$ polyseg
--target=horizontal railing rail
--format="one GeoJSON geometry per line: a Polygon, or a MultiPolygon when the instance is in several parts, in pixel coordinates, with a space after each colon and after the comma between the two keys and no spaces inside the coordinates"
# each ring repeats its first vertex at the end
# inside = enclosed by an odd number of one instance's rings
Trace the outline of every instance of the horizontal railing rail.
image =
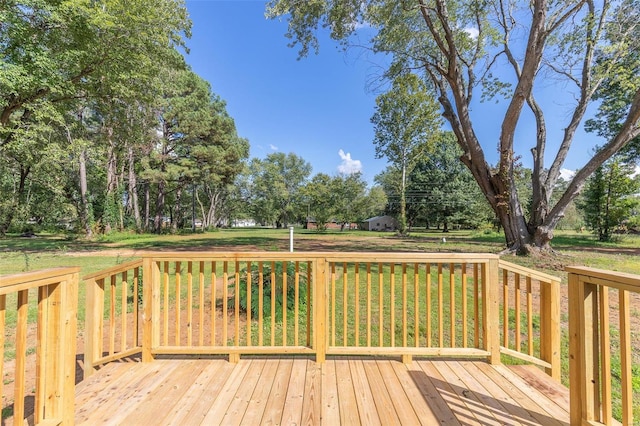
{"type": "Polygon", "coordinates": [[[89,376],[101,365],[114,360],[138,354],[142,352],[141,339],[142,332],[140,307],[142,299],[141,287],[142,281],[142,260],[136,260],[118,265],[102,271],[84,276],[83,280],[86,286],[86,314],[85,337],[84,372],[85,377],[89,376]],[[107,302],[108,308],[104,309],[107,302]]]}
{"type": "Polygon", "coordinates": [[[501,259],[499,263],[499,275],[501,291],[500,308],[500,331],[501,353],[543,367],[548,374],[559,382],[561,375],[561,361],[560,344],[561,340],[560,325],[560,278],[505,261],[501,259]]]}
{"type": "Polygon", "coordinates": [[[37,424],[73,424],[74,414],[77,313],[77,290],[79,279],[79,268],[56,268],[5,276],[0,276],[0,357],[3,361],[0,370],[0,393],[5,402],[5,386],[13,383],[12,406],[2,407],[2,424],[5,424],[5,416],[13,418],[13,424],[20,425],[28,421],[37,424]],[[12,356],[5,352],[7,348],[14,349],[13,372],[5,371],[6,360],[12,356]],[[27,383],[27,369],[35,369],[35,383],[27,383]],[[34,399],[33,412],[28,412],[26,401],[29,397],[34,399]],[[7,308],[7,301],[16,303],[16,311],[7,308]],[[35,348],[35,360],[28,356],[35,348]],[[35,316],[35,323],[29,320],[29,316],[35,316]]]}
{"type": "Polygon", "coordinates": [[[639,309],[640,275],[629,274],[583,267],[567,267],[569,287],[569,323],[570,345],[569,351],[571,424],[613,424],[615,416],[619,418],[625,426],[634,424],[634,404],[633,385],[637,377],[633,376],[632,330],[631,311],[639,309]],[[619,393],[614,400],[613,394],[615,383],[619,393]]]}

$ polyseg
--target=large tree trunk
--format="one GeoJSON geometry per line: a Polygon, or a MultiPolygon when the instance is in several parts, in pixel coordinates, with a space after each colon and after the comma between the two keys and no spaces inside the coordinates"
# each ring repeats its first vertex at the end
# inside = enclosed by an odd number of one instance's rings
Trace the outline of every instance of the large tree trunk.
{"type": "Polygon", "coordinates": [[[158,184],[158,192],[156,202],[155,210],[154,231],[159,234],[160,234],[162,230],[163,220],[163,216],[165,205],[165,182],[161,180],[158,184]]]}
{"type": "Polygon", "coordinates": [[[80,191],[81,198],[80,215],[80,220],[82,228],[84,231],[87,238],[91,238],[92,236],[90,209],[87,195],[88,191],[86,168],[86,150],[82,149],[79,158],[79,169],[80,191]]]}
{"type": "Polygon", "coordinates": [[[139,205],[137,185],[137,177],[135,171],[135,161],[133,149],[130,145],[128,148],[128,165],[129,169],[128,172],[128,187],[129,197],[131,208],[134,218],[136,226],[136,230],[140,231],[142,226],[139,205]]]}

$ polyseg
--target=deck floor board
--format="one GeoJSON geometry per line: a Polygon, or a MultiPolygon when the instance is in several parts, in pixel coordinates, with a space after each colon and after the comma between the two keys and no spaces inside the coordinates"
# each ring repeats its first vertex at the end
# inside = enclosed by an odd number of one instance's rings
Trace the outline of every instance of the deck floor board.
{"type": "Polygon", "coordinates": [[[112,363],[78,385],[76,395],[76,424],[153,424],[176,425],[257,424],[271,425],[402,424],[446,425],[501,424],[532,426],[537,425],[569,425],[568,390],[545,376],[541,370],[526,367],[492,366],[482,361],[417,359],[406,365],[395,359],[351,358],[330,358],[321,366],[310,359],[291,357],[244,357],[236,365],[222,359],[169,358],[156,360],[152,363],[112,363]]]}

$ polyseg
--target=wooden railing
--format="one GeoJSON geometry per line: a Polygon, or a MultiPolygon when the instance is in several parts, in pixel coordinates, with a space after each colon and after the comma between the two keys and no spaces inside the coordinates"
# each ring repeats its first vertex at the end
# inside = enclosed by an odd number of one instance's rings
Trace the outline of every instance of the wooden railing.
{"type": "MultiPolygon", "coordinates": [[[[329,355],[400,355],[406,361],[415,355],[482,357],[498,364],[502,352],[545,367],[550,375],[559,378],[559,282],[556,278],[501,261],[496,255],[474,254],[360,253],[198,253],[144,253],[142,263],[127,264],[89,277],[87,306],[97,311],[87,315],[87,346],[94,355],[88,365],[92,367],[140,349],[146,362],[160,355],[185,354],[225,354],[234,362],[242,354],[314,354],[320,363],[329,355]],[[114,318],[114,302],[125,297],[119,290],[111,290],[109,313],[104,310],[104,282],[111,282],[111,288],[122,282],[124,288],[132,276],[142,277],[143,323],[140,344],[112,349],[116,340],[112,331],[119,323],[123,329],[138,323],[114,318]],[[109,352],[102,352],[102,341],[110,344],[109,352]],[[110,326],[100,321],[108,317],[110,326]],[[141,266],[142,275],[134,275],[141,266]]],[[[126,310],[131,317],[133,307],[126,310]]]]}
{"type": "Polygon", "coordinates": [[[0,358],[2,362],[0,390],[4,400],[6,384],[13,383],[13,406],[3,407],[2,424],[5,424],[5,415],[12,418],[15,425],[24,424],[29,417],[32,424],[73,424],[74,415],[77,312],[77,291],[79,279],[79,268],[56,268],[39,271],[0,277],[0,358]],[[5,369],[6,360],[11,357],[4,351],[7,347],[15,349],[14,370],[10,375],[5,369]],[[27,383],[26,372],[35,369],[36,375],[35,384],[27,383]],[[25,401],[33,399],[33,413],[27,411],[25,401]],[[7,301],[15,302],[17,307],[15,311],[7,309],[7,301]],[[27,355],[35,349],[35,359],[27,355]],[[30,311],[35,318],[29,321],[30,311]],[[35,390],[30,390],[33,385],[35,390]]]}
{"type": "Polygon", "coordinates": [[[139,307],[142,299],[141,286],[141,275],[142,261],[139,260],[121,264],[105,270],[83,277],[86,287],[86,314],[85,337],[84,372],[85,377],[90,376],[98,366],[111,361],[140,353],[142,349],[141,344],[141,319],[139,307]],[[105,310],[105,301],[108,301],[108,306],[105,310]]]}
{"type": "Polygon", "coordinates": [[[500,259],[499,263],[501,295],[500,336],[501,345],[500,349],[502,353],[543,367],[548,374],[559,382],[561,377],[561,361],[560,344],[561,340],[560,323],[560,279],[556,277],[529,269],[500,259]]]}
{"type": "Polygon", "coordinates": [[[636,310],[640,288],[640,276],[628,274],[581,267],[568,267],[569,299],[569,322],[570,344],[569,349],[571,424],[613,424],[614,410],[618,409],[624,425],[633,425],[633,388],[631,330],[631,310],[632,299],[636,300],[636,310]],[[613,402],[612,391],[614,387],[614,381],[619,383],[620,395],[615,405],[613,402]],[[615,315],[620,319],[618,325],[610,321],[615,315]]]}

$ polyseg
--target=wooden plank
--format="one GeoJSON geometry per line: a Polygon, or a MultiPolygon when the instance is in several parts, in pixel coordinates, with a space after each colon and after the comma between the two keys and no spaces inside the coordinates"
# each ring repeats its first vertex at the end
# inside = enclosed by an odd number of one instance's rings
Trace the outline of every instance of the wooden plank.
{"type": "Polygon", "coordinates": [[[381,424],[376,407],[374,398],[370,388],[362,360],[356,359],[349,360],[349,365],[354,388],[358,411],[361,424],[375,426],[381,424]]]}
{"type": "Polygon", "coordinates": [[[385,379],[381,374],[376,361],[374,360],[364,360],[363,363],[365,371],[377,409],[380,420],[383,425],[396,424],[400,424],[400,420],[394,407],[393,400],[385,385],[385,379]]]}
{"type": "Polygon", "coordinates": [[[446,366],[456,375],[460,378],[463,389],[463,395],[466,396],[470,393],[465,393],[464,389],[472,393],[478,402],[491,414],[490,420],[485,423],[490,424],[494,417],[497,424],[504,425],[504,424],[517,425],[521,424],[513,415],[509,414],[507,409],[488,391],[486,382],[481,383],[477,377],[477,372],[472,370],[476,375],[472,374],[459,363],[455,361],[447,361],[446,366]]]}
{"type": "Polygon", "coordinates": [[[179,359],[171,362],[176,364],[171,375],[171,380],[164,381],[153,389],[141,399],[138,406],[120,421],[119,413],[109,420],[116,423],[127,424],[152,424],[157,422],[158,418],[158,411],[160,407],[165,414],[173,411],[175,407],[190,388],[195,379],[202,370],[203,364],[192,359],[188,360],[179,359]]]}
{"type": "Polygon", "coordinates": [[[189,424],[200,425],[210,411],[212,406],[224,388],[232,373],[234,373],[238,364],[233,364],[229,363],[225,360],[218,359],[209,361],[213,365],[217,365],[218,369],[210,370],[208,367],[195,381],[193,385],[197,387],[192,395],[190,391],[187,394],[188,399],[182,401],[178,411],[169,420],[167,424],[178,426],[189,424]]]}
{"type": "Polygon", "coordinates": [[[14,418],[19,423],[21,423],[25,413],[25,402],[26,386],[25,382],[26,372],[26,359],[28,346],[27,341],[27,324],[29,303],[28,302],[28,296],[29,290],[19,290],[17,297],[17,314],[15,342],[14,404],[14,418]]]}
{"type": "Polygon", "coordinates": [[[316,425],[321,423],[322,401],[322,374],[320,366],[321,364],[308,361],[305,382],[303,408],[301,414],[301,424],[306,425],[316,425]]]}
{"type": "MultiPolygon", "coordinates": [[[[612,417],[612,403],[611,386],[612,382],[611,367],[611,352],[609,298],[608,287],[600,287],[598,293],[599,301],[600,345],[601,387],[602,413],[602,419],[605,424],[609,424],[612,417]]],[[[624,327],[622,320],[620,325],[624,327]]]]}
{"type": "Polygon", "coordinates": [[[197,412],[196,407],[199,402],[206,398],[212,401],[216,394],[216,390],[220,388],[216,384],[220,376],[224,376],[230,372],[231,368],[224,369],[223,366],[230,364],[223,360],[199,360],[198,363],[200,367],[200,373],[190,378],[192,383],[181,398],[178,404],[175,404],[173,409],[167,413],[167,419],[166,424],[180,425],[185,424],[189,421],[197,421],[198,418],[203,416],[201,412],[197,412]]]}
{"type": "MultiPolygon", "coordinates": [[[[266,361],[265,359],[252,359],[248,370],[237,388],[234,396],[230,402],[220,423],[224,425],[240,425],[244,415],[247,411],[253,393],[257,388],[257,384],[262,376],[266,361]]],[[[218,414],[218,419],[222,412],[221,410],[218,414]]],[[[205,423],[208,421],[205,418],[205,423]]]]}
{"type": "Polygon", "coordinates": [[[495,365],[494,368],[503,376],[532,399],[551,417],[559,420],[563,422],[569,422],[569,414],[566,408],[568,406],[560,406],[554,402],[553,402],[551,398],[558,397],[566,398],[560,391],[549,395],[541,391],[537,387],[525,380],[517,374],[509,367],[502,365],[495,365]]]}
{"type": "Polygon", "coordinates": [[[476,393],[469,389],[464,382],[449,365],[448,362],[438,361],[433,363],[435,367],[440,373],[454,394],[458,399],[456,403],[460,405],[465,411],[465,415],[472,419],[469,423],[484,425],[493,425],[498,426],[503,424],[499,419],[495,417],[494,413],[486,407],[484,405],[476,393]]]}
{"type": "MultiPolygon", "coordinates": [[[[239,416],[242,420],[238,423],[251,426],[258,424],[265,424],[262,420],[266,408],[267,402],[271,395],[280,361],[277,359],[267,359],[257,382],[252,393],[248,392],[251,396],[246,406],[244,416],[239,412],[239,416]]],[[[279,392],[283,401],[287,392],[279,392]]]]}
{"type": "MultiPolygon", "coordinates": [[[[526,425],[539,424],[540,420],[535,418],[529,411],[521,406],[514,398],[511,393],[507,391],[497,383],[490,378],[479,366],[487,364],[467,361],[459,361],[460,366],[466,370],[471,375],[486,389],[489,395],[502,405],[505,411],[513,420],[526,425]]],[[[495,375],[500,381],[504,381],[499,375],[495,375]]]]}
{"type": "MultiPolygon", "coordinates": [[[[306,371],[305,360],[297,359],[280,359],[270,392],[266,401],[262,418],[259,424],[266,425],[275,425],[284,423],[283,414],[288,404],[294,405],[298,417],[297,424],[299,424],[299,417],[302,410],[302,403],[304,391],[304,378],[306,371]],[[294,363],[298,369],[294,371],[294,363]],[[290,389],[293,392],[289,394],[290,389]],[[290,383],[297,382],[294,384],[290,383]]],[[[290,415],[291,411],[286,414],[290,415]]]]}
{"type": "Polygon", "coordinates": [[[165,381],[172,373],[177,365],[166,362],[161,363],[148,363],[140,367],[141,371],[131,375],[130,379],[116,387],[110,386],[106,389],[102,389],[89,403],[76,410],[76,424],[85,424],[92,425],[100,423],[116,422],[137,409],[141,400],[150,392],[165,381]]]}
{"type": "Polygon", "coordinates": [[[534,387],[551,401],[552,401],[566,412],[570,402],[569,389],[563,385],[554,380],[549,376],[534,366],[528,365],[514,365],[507,368],[516,373],[529,384],[534,387]]]}
{"type": "Polygon", "coordinates": [[[346,359],[337,359],[335,362],[335,371],[337,383],[337,392],[339,404],[340,424],[350,425],[361,424],[356,399],[353,382],[351,376],[349,365],[349,361],[346,359]]]}
{"type": "Polygon", "coordinates": [[[411,376],[409,371],[407,365],[395,361],[391,361],[391,365],[399,382],[404,390],[413,409],[419,420],[421,425],[431,425],[440,423],[440,419],[437,418],[433,411],[429,406],[424,396],[420,391],[417,383],[411,376]]]}
{"type": "Polygon", "coordinates": [[[392,398],[392,402],[401,424],[419,424],[420,422],[406,393],[402,385],[398,379],[390,360],[378,360],[377,362],[380,373],[384,380],[387,391],[392,398]]]}
{"type": "Polygon", "coordinates": [[[459,425],[461,424],[443,396],[444,395],[439,388],[435,386],[427,372],[423,367],[425,361],[415,361],[407,365],[408,375],[415,384],[422,397],[430,409],[438,420],[440,424],[447,425],[459,425]]]}
{"type": "Polygon", "coordinates": [[[339,408],[335,364],[335,360],[326,360],[321,369],[321,399],[322,403],[321,408],[321,417],[323,422],[329,425],[335,425],[340,424],[340,413],[339,408]]]}
{"type": "Polygon", "coordinates": [[[222,386],[213,403],[209,407],[205,416],[199,419],[201,424],[216,424],[220,423],[221,413],[225,413],[235,395],[250,367],[253,360],[247,359],[243,359],[233,365],[234,367],[227,379],[222,386]]]}
{"type": "Polygon", "coordinates": [[[528,392],[526,388],[513,383],[493,366],[480,362],[474,366],[484,373],[495,383],[507,393],[517,404],[528,412],[530,416],[536,419],[537,424],[553,425],[558,426],[562,425],[566,426],[566,422],[558,420],[550,416],[548,412],[538,404],[546,397],[537,398],[536,394],[528,392]]]}

